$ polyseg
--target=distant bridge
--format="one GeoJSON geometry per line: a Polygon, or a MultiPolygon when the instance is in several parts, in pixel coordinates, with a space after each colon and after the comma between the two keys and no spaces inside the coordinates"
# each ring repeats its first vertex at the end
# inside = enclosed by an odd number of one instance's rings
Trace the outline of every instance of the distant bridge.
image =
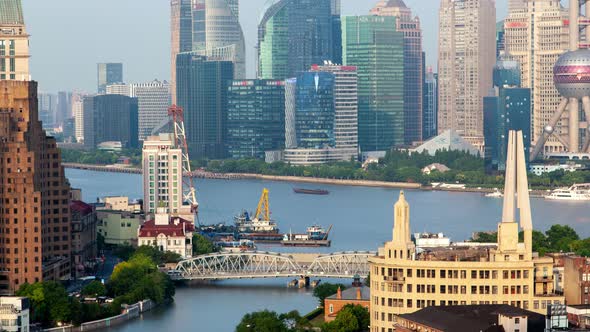
{"type": "Polygon", "coordinates": [[[369,257],[376,256],[376,252],[359,251],[349,252],[341,252],[329,254],[311,254],[277,253],[251,251],[253,252],[228,253],[217,253],[199,256],[179,262],[174,270],[168,272],[173,280],[220,280],[266,278],[305,277],[344,278],[353,278],[357,276],[365,279],[369,273],[369,257]]]}

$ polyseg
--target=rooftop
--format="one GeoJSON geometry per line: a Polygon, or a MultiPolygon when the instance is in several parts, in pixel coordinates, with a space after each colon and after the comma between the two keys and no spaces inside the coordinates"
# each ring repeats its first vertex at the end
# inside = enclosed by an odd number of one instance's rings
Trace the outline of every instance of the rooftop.
{"type": "Polygon", "coordinates": [[[20,0],[0,0],[0,25],[24,25],[24,21],[23,14],[22,5],[20,0]]]}
{"type": "Polygon", "coordinates": [[[470,305],[448,306],[432,306],[425,308],[413,313],[399,315],[401,318],[440,330],[445,331],[462,331],[466,332],[475,331],[479,332],[482,331],[490,332],[495,331],[505,331],[498,325],[498,315],[513,317],[527,316],[528,320],[529,328],[538,324],[544,324],[544,316],[530,311],[507,305],[470,305]]]}
{"type": "Polygon", "coordinates": [[[193,224],[189,221],[178,217],[171,217],[168,225],[155,225],[155,219],[148,220],[144,224],[140,226],[139,233],[138,237],[157,237],[160,233],[168,237],[176,237],[185,236],[186,232],[194,232],[195,229],[193,224]]]}
{"type": "MultiPolygon", "coordinates": [[[[337,294],[333,294],[326,299],[337,300],[357,300],[357,289],[359,289],[359,287],[351,287],[346,289],[341,292],[342,298],[340,299],[337,298],[337,294]]],[[[361,293],[361,300],[364,300],[369,301],[370,299],[370,288],[366,286],[362,286],[360,287],[361,293]]]]}

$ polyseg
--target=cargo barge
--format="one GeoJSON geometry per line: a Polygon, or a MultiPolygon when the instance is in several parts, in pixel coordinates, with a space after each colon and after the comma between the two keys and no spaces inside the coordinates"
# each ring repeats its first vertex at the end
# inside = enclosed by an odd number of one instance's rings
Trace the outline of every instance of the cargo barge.
{"type": "Polygon", "coordinates": [[[331,240],[328,239],[329,233],[332,227],[332,224],[327,232],[321,227],[317,225],[314,225],[307,228],[307,232],[304,234],[297,234],[289,233],[284,235],[281,243],[283,246],[302,247],[327,247],[331,246],[331,240]]]}
{"type": "Polygon", "coordinates": [[[293,191],[296,193],[301,194],[320,195],[328,195],[329,193],[329,191],[320,189],[311,189],[297,188],[293,188],[293,191]]]}

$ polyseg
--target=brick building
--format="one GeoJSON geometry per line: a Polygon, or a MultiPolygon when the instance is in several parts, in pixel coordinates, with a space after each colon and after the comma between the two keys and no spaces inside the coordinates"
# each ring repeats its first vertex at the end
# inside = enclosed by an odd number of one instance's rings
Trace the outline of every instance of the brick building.
{"type": "Polygon", "coordinates": [[[70,204],[70,187],[65,177],[60,154],[54,138],[47,137],[38,118],[37,97],[37,83],[32,81],[0,81],[0,223],[2,227],[0,234],[0,294],[12,294],[25,282],[31,283],[44,280],[67,279],[70,275],[71,235],[70,204]]]}
{"type": "Polygon", "coordinates": [[[94,207],[81,201],[73,200],[70,205],[72,216],[72,231],[71,235],[72,241],[72,247],[73,263],[77,276],[79,276],[97,255],[97,214],[94,207]]]}
{"type": "Polygon", "coordinates": [[[569,256],[564,258],[564,287],[566,303],[569,305],[586,304],[590,304],[590,259],[588,258],[576,256],[569,256]]]}
{"type": "Polygon", "coordinates": [[[370,287],[362,286],[348,288],[343,291],[339,288],[336,294],[330,296],[325,299],[324,312],[324,321],[327,322],[333,321],[343,307],[350,304],[363,306],[369,310],[370,306],[370,287]]]}

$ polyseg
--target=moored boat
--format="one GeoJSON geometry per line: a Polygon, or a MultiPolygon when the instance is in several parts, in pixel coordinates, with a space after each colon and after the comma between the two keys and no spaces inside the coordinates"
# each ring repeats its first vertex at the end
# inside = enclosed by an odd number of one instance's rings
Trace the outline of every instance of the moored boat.
{"type": "Polygon", "coordinates": [[[545,199],[552,200],[580,201],[590,201],[590,182],[585,184],[575,184],[568,188],[559,188],[552,191],[550,195],[545,196],[545,199]]]}
{"type": "Polygon", "coordinates": [[[295,234],[291,232],[285,234],[281,243],[284,246],[307,246],[311,247],[322,246],[330,246],[331,242],[328,238],[332,226],[326,231],[320,226],[314,225],[307,228],[307,232],[304,234],[295,234]]]}

